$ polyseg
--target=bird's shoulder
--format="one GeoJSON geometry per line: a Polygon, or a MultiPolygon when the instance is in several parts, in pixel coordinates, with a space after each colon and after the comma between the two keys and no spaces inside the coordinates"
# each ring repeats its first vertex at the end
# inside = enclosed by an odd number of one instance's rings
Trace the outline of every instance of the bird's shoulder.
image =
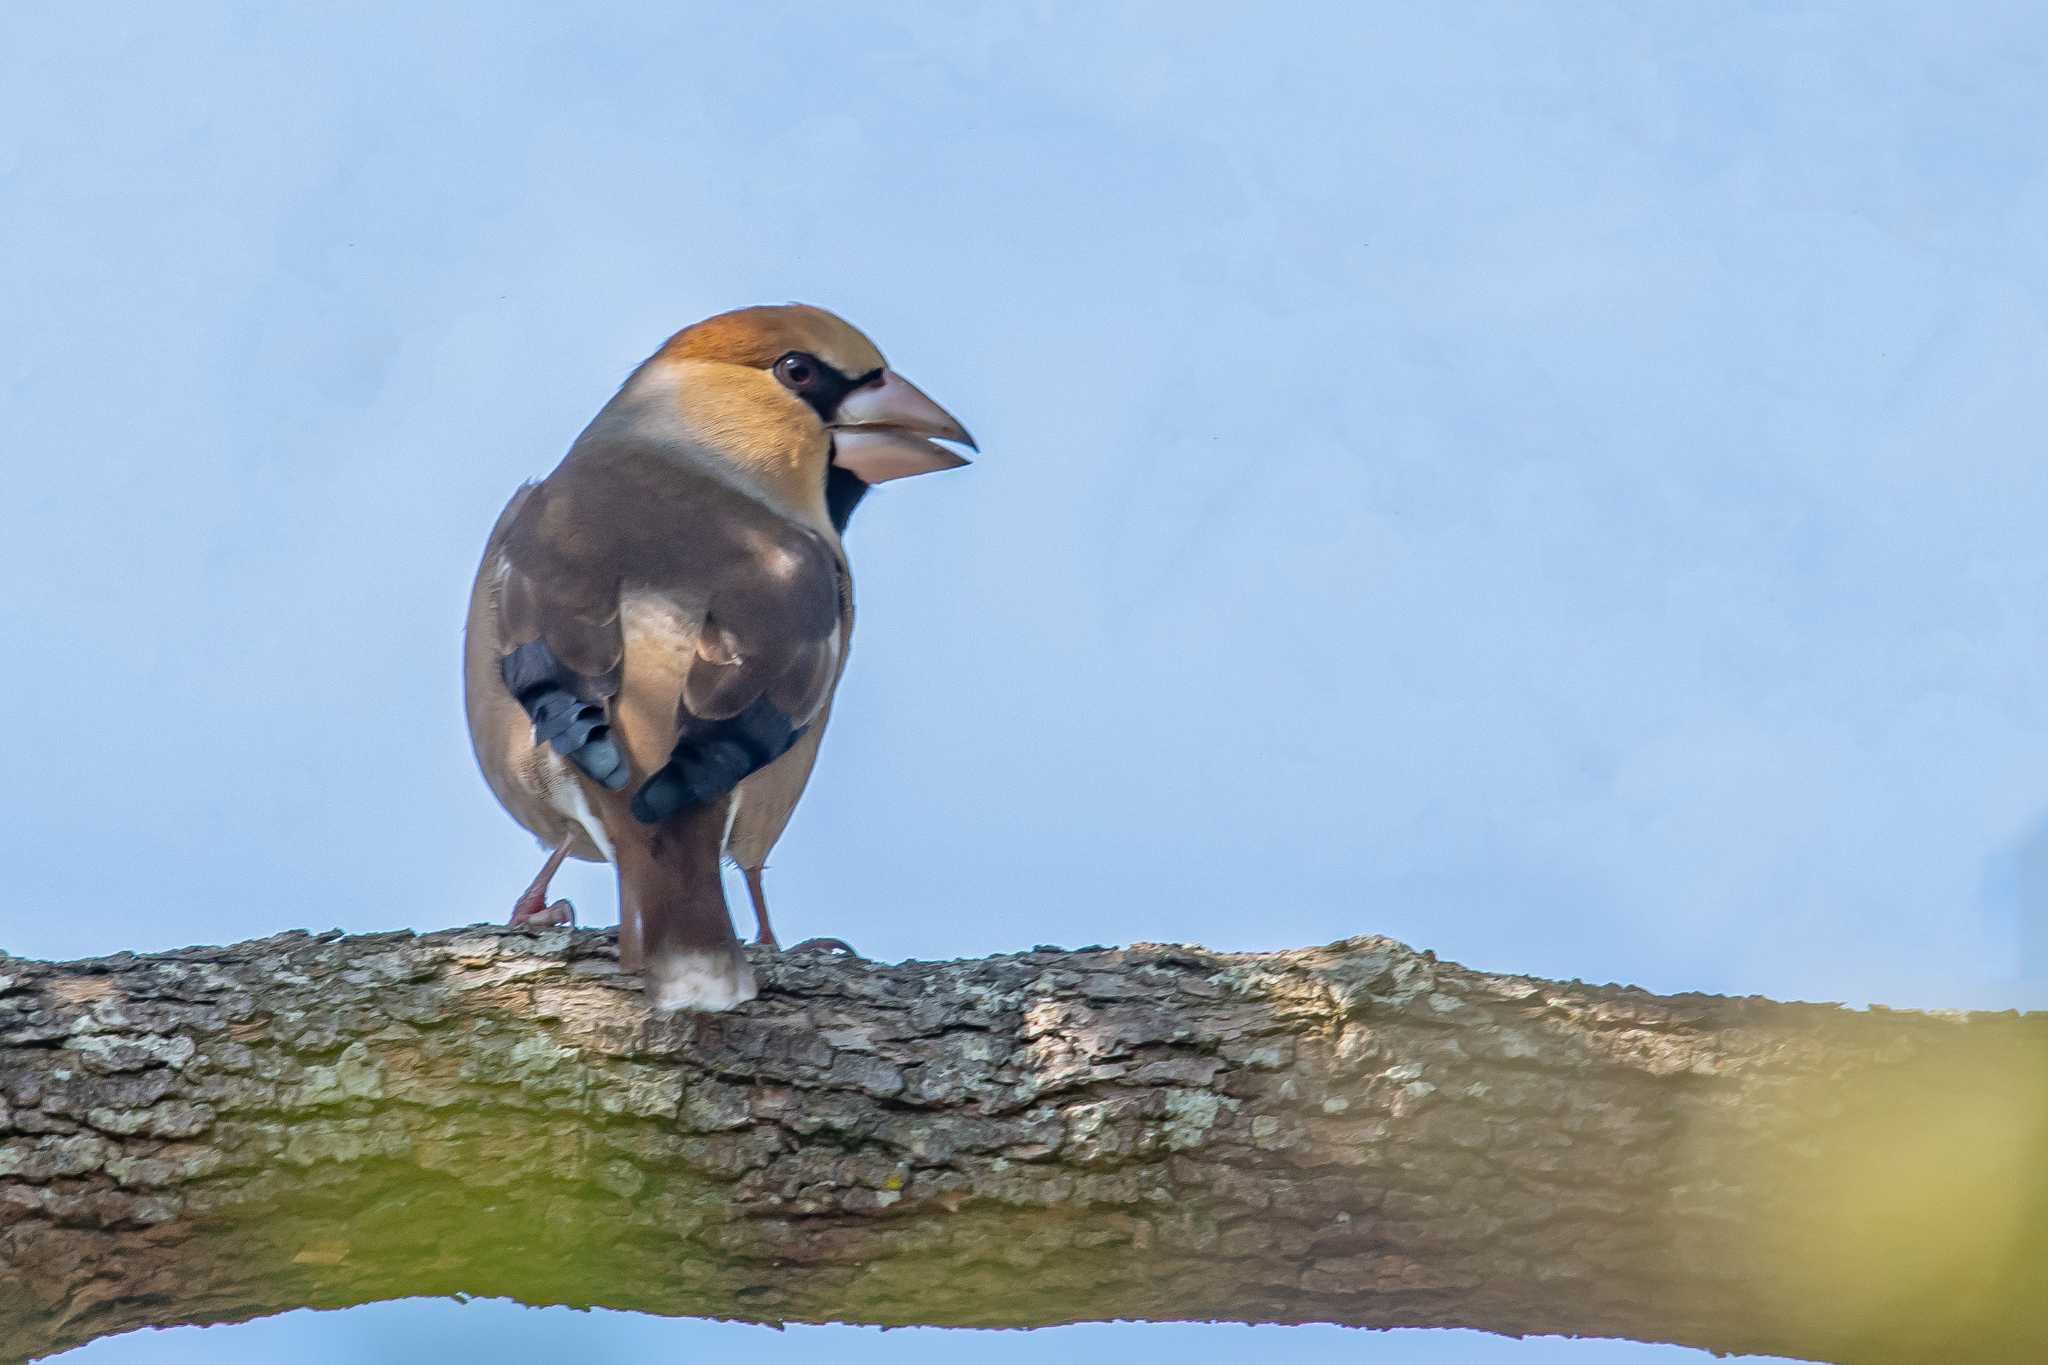
{"type": "Polygon", "coordinates": [[[551,594],[616,604],[622,594],[655,595],[718,610],[723,619],[811,636],[829,633],[839,620],[845,561],[830,540],[753,493],[711,463],[656,444],[615,439],[583,442],[512,511],[504,542],[506,559],[521,575],[546,585],[551,594]]]}

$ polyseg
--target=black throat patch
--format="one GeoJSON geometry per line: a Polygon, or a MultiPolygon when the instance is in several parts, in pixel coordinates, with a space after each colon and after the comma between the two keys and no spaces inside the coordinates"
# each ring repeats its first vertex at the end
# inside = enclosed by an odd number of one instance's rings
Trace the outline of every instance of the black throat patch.
{"type": "MultiPolygon", "coordinates": [[[[847,470],[828,462],[826,497],[829,517],[836,532],[843,533],[855,509],[872,486],[847,470]]],[[[837,370],[820,362],[826,378],[806,399],[829,427],[836,415],[838,407],[847,394],[872,382],[883,373],[879,369],[855,378],[849,378],[837,370]]]]}
{"type": "Polygon", "coordinates": [[[855,509],[873,486],[848,470],[829,462],[826,484],[826,500],[829,517],[836,532],[843,533],[855,509]]]}

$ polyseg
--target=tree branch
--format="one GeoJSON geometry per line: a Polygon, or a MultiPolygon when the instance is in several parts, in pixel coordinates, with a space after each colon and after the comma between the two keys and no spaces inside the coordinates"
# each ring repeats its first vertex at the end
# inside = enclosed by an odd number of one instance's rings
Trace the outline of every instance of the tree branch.
{"type": "Polygon", "coordinates": [[[651,1017],[609,934],[471,929],[430,935],[282,936],[241,945],[52,965],[0,956],[0,1358],[19,1361],[139,1325],[221,1321],[412,1295],[468,1294],[743,1319],[1022,1327],[1103,1318],[1310,1321],[1610,1336],[1870,1365],[2048,1360],[2048,1015],[1934,1015],[1686,996],[1474,973],[1379,938],[1263,956],[1154,945],[900,966],[758,954],[763,998],[733,1015],[651,1017]]]}

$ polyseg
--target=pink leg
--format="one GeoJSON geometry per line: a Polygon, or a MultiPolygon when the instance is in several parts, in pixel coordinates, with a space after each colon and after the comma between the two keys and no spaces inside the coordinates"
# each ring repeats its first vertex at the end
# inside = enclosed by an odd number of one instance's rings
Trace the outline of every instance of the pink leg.
{"type": "MultiPolygon", "coordinates": [[[[766,903],[761,868],[743,868],[744,877],[757,919],[757,934],[754,945],[778,948],[779,944],[771,927],[766,903]]],[[[854,949],[842,940],[835,938],[810,938],[790,947],[787,952],[837,951],[853,956],[858,956],[854,949]]]]}
{"type": "Polygon", "coordinates": [[[777,947],[778,943],[770,924],[762,878],[762,869],[758,867],[743,868],[744,877],[757,920],[757,935],[754,942],[758,946],[777,947]]]}
{"type": "Polygon", "coordinates": [[[547,903],[546,894],[551,880],[566,857],[575,838],[573,829],[553,851],[533,880],[516,901],[508,924],[513,927],[546,927],[564,924],[575,925],[574,906],[566,898],[547,903]]]}

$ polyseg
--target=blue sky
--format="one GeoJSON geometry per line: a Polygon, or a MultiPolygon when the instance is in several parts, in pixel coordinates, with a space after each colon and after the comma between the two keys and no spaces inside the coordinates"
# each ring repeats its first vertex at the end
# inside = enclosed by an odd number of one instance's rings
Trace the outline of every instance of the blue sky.
{"type": "MultiPolygon", "coordinates": [[[[839,934],[881,959],[1154,938],[1268,949],[1382,931],[1477,966],[1651,986],[1911,1005],[2048,1006],[2048,183],[2048,19],[2033,5],[1407,6],[865,5],[854,7],[105,7],[9,6],[0,30],[0,406],[5,433],[0,619],[22,685],[0,781],[11,876],[0,946],[51,958],[317,928],[431,927],[502,916],[537,856],[472,770],[456,682],[462,604],[481,539],[513,485],[546,469],[627,371],[674,328],[728,306],[802,298],[845,313],[983,442],[972,470],[881,489],[852,528],[861,627],[822,765],[769,875],[785,935],[839,934]]],[[[939,1359],[952,1337],[796,1334],[486,1305],[414,1304],[101,1343],[81,1361],[343,1359],[455,1332],[509,1361],[658,1350],[939,1359]]],[[[1254,1338],[1304,1359],[1624,1362],[1705,1359],[1677,1349],[1303,1330],[1254,1338]]],[[[998,1339],[1005,1359],[1240,1358],[1234,1331],[1100,1327],[998,1339]]],[[[590,921],[615,915],[607,869],[563,878],[590,921]]]]}

